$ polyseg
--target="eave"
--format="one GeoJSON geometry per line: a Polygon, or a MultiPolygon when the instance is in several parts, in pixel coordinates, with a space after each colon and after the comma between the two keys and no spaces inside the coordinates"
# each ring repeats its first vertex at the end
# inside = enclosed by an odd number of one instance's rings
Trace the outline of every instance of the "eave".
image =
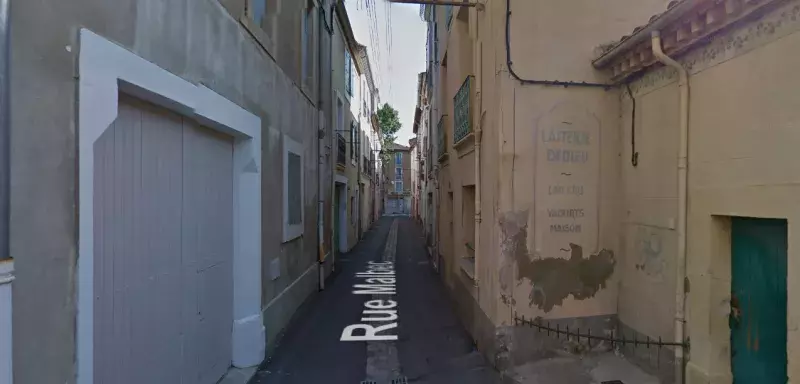
{"type": "Polygon", "coordinates": [[[737,22],[761,16],[768,9],[786,0],[683,0],[670,2],[670,8],[663,13],[652,17],[647,25],[635,28],[631,35],[622,38],[611,48],[593,61],[593,67],[600,69],[610,69],[613,82],[620,82],[650,67],[658,64],[652,54],[651,35],[652,31],[659,31],[662,39],[662,47],[665,53],[671,56],[678,56],[695,46],[709,40],[714,35],[729,28],[737,22]]]}

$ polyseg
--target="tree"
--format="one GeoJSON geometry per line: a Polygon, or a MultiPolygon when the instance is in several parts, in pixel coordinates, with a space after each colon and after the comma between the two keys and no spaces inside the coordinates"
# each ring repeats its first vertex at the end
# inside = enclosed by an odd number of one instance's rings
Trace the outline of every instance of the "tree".
{"type": "Polygon", "coordinates": [[[399,120],[398,111],[387,103],[385,103],[377,110],[377,117],[379,125],[380,137],[382,150],[381,155],[382,160],[385,162],[389,161],[389,155],[388,148],[393,144],[396,139],[396,133],[398,132],[402,125],[399,120]]]}

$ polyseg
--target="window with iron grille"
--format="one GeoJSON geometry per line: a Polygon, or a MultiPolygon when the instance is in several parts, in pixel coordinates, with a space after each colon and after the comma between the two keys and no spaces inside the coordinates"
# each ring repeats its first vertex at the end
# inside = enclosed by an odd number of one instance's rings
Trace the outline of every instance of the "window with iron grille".
{"type": "Polygon", "coordinates": [[[345,165],[347,156],[346,152],[347,152],[346,140],[341,133],[337,133],[337,164],[345,165]]]}
{"type": "Polygon", "coordinates": [[[466,137],[471,131],[471,115],[470,111],[471,103],[470,95],[471,89],[472,76],[467,76],[467,77],[454,97],[454,127],[453,142],[457,143],[466,137]]]}

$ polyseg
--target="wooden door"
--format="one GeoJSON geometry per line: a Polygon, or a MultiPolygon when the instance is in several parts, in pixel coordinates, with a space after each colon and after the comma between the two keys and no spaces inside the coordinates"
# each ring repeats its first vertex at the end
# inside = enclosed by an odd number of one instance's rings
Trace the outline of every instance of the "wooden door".
{"type": "Polygon", "coordinates": [[[734,384],[783,384],[787,382],[787,227],[786,220],[743,218],[732,218],[732,271],[731,362],[734,379],[734,384]]]}

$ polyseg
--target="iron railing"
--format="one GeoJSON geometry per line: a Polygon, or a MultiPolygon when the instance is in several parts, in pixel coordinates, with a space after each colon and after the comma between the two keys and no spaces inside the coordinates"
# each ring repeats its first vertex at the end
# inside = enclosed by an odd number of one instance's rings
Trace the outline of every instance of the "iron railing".
{"type": "Polygon", "coordinates": [[[445,119],[447,115],[442,115],[437,125],[437,143],[438,157],[441,161],[447,153],[447,139],[445,123],[445,119]]]}
{"type": "Polygon", "coordinates": [[[584,333],[581,328],[571,328],[567,326],[562,326],[556,319],[553,322],[539,318],[532,319],[519,316],[515,313],[513,317],[515,326],[526,326],[536,329],[538,333],[561,340],[563,336],[569,344],[587,347],[587,351],[607,350],[620,353],[640,364],[648,365],[658,371],[660,375],[671,376],[676,363],[673,358],[673,348],[681,348],[688,351],[690,347],[689,341],[680,342],[666,341],[661,338],[654,338],[637,336],[636,331],[629,331],[627,336],[624,331],[613,330],[603,334],[592,334],[591,328],[586,328],[584,333]],[[669,348],[666,352],[663,348],[669,348]]]}
{"type": "Polygon", "coordinates": [[[454,97],[454,132],[453,136],[454,144],[459,142],[465,138],[472,130],[471,111],[471,88],[473,76],[467,76],[454,97]]]}
{"type": "Polygon", "coordinates": [[[346,165],[346,160],[347,144],[345,138],[341,134],[337,134],[337,159],[336,157],[337,164],[346,165]]]}

